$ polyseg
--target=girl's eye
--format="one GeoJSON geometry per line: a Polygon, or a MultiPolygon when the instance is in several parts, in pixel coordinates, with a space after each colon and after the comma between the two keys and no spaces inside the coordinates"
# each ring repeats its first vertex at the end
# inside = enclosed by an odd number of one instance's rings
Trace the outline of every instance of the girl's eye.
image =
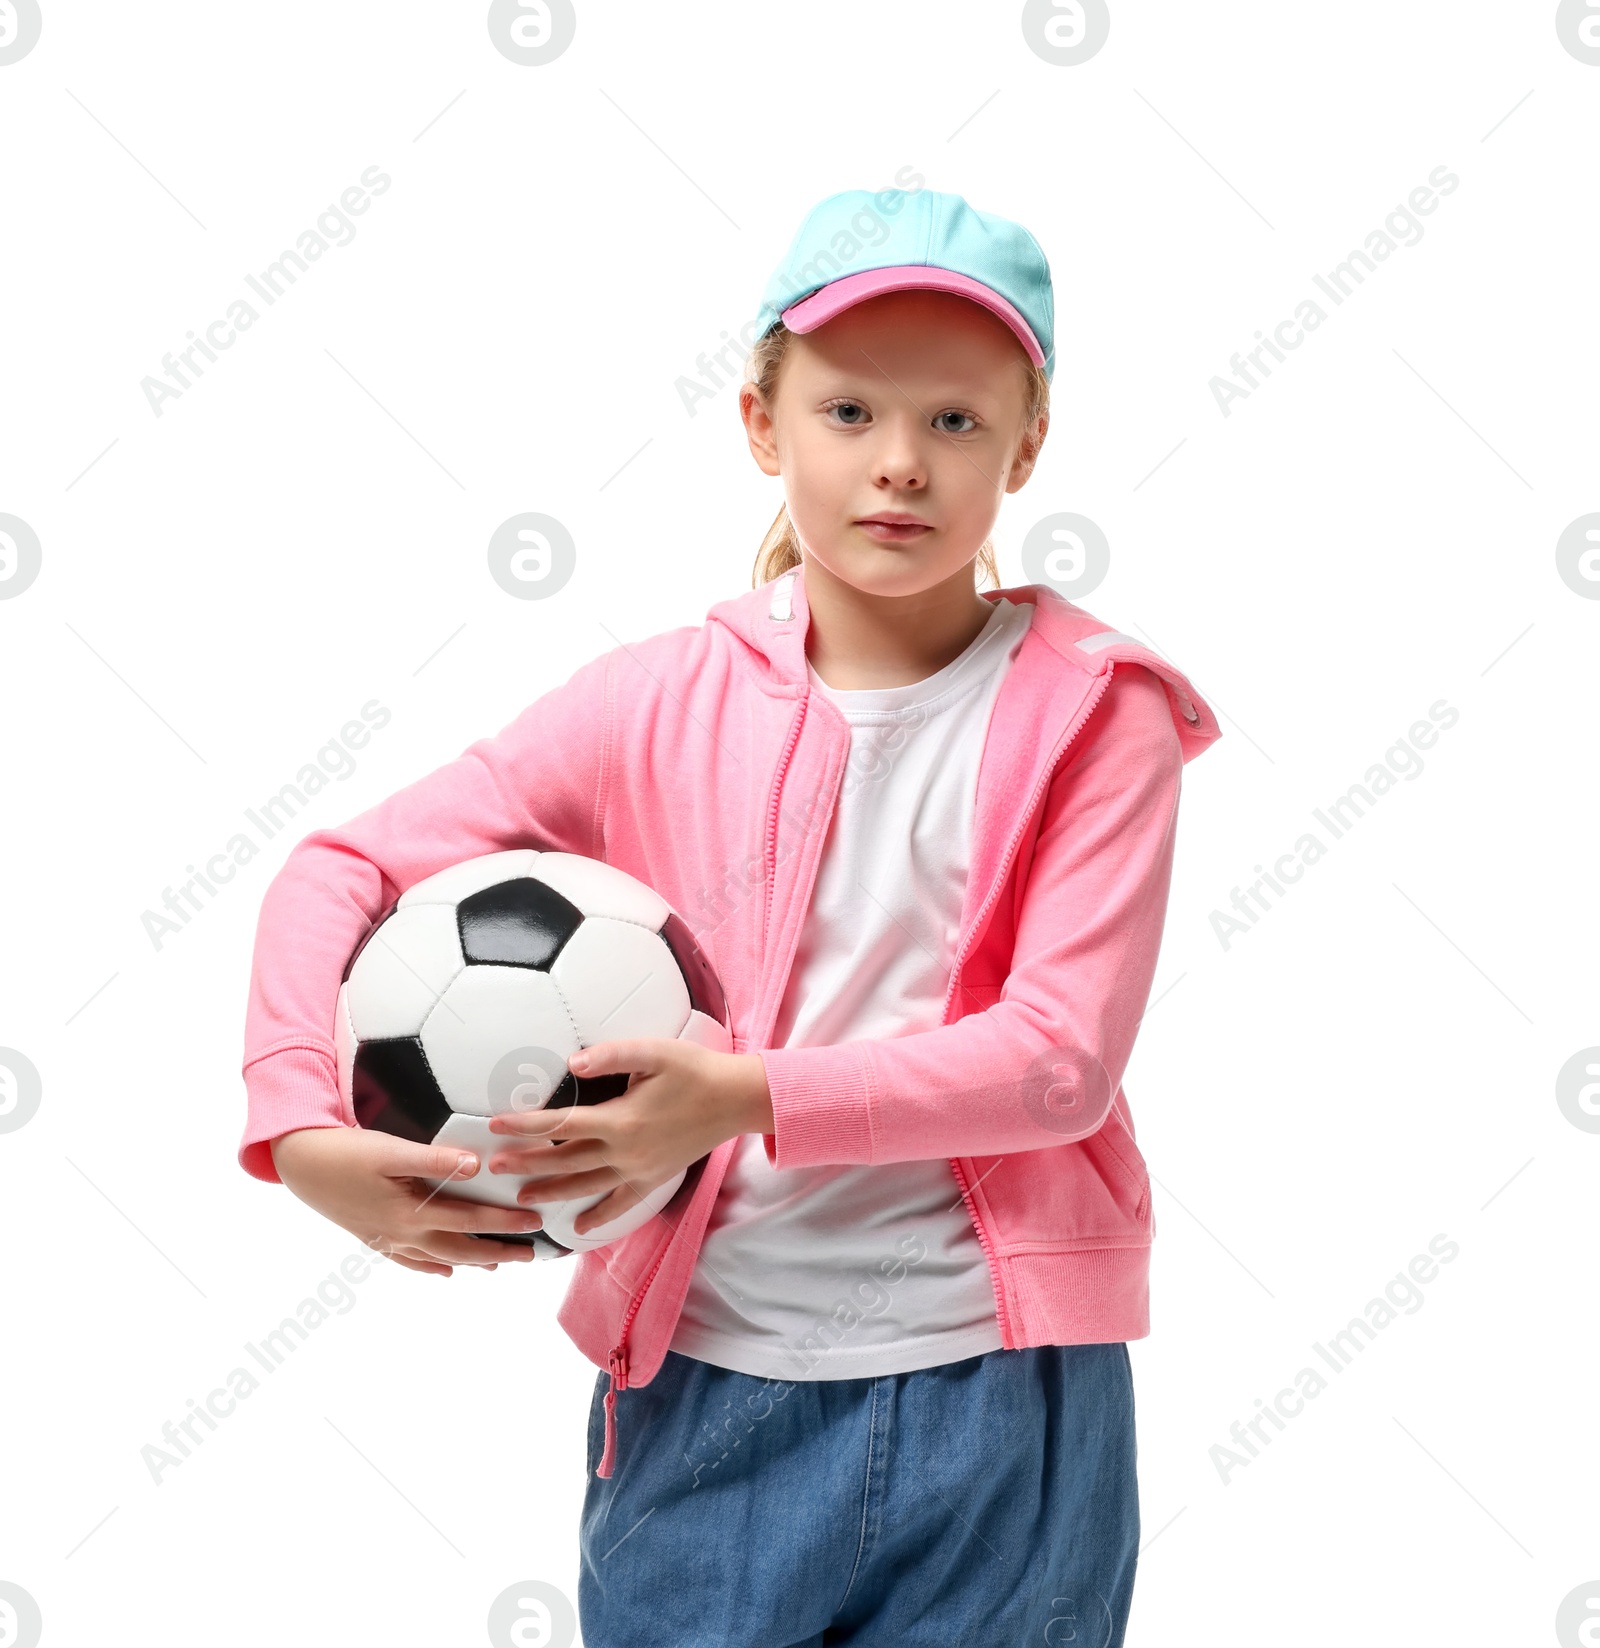
{"type": "Polygon", "coordinates": [[[858,403],[847,401],[832,403],[826,410],[830,414],[839,413],[838,424],[847,427],[858,427],[869,421],[869,416],[865,408],[858,403]]]}
{"type": "Polygon", "coordinates": [[[954,410],[950,410],[937,415],[934,421],[935,428],[946,434],[959,434],[969,432],[969,427],[975,427],[976,420],[966,413],[954,410]],[[956,428],[949,427],[944,421],[948,419],[965,420],[968,427],[956,428]]]}

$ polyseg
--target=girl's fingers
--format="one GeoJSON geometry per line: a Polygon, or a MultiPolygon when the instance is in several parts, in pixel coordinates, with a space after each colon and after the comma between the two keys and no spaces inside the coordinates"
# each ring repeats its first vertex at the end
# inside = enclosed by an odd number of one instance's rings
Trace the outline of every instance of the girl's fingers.
{"type": "Polygon", "coordinates": [[[671,1038],[636,1037],[618,1039],[597,1043],[571,1056],[567,1064],[574,1073],[584,1077],[607,1074],[626,1073],[650,1074],[661,1068],[663,1061],[672,1055],[666,1049],[676,1049],[679,1044],[671,1038]]]}
{"type": "Polygon", "coordinates": [[[381,1171],[393,1177],[415,1176],[436,1179],[470,1177],[478,1168],[478,1158],[474,1152],[452,1146],[424,1145],[374,1130],[364,1136],[372,1141],[371,1148],[378,1154],[381,1171]]]}
{"type": "Polygon", "coordinates": [[[527,1234],[542,1227],[542,1217],[525,1209],[494,1206],[440,1196],[418,1204],[414,1211],[418,1221],[429,1228],[459,1232],[516,1233],[527,1234]]]}
{"type": "Polygon", "coordinates": [[[495,1151],[488,1159],[491,1173],[539,1177],[587,1170],[603,1164],[604,1144],[598,1140],[576,1140],[557,1144],[510,1144],[495,1151]]]}
{"type": "Polygon", "coordinates": [[[554,1107],[500,1112],[490,1118],[488,1126],[492,1133],[540,1139],[547,1139],[557,1134],[563,1139],[588,1135],[592,1130],[585,1125],[592,1121],[594,1106],[565,1105],[554,1107]]]}
{"type": "Polygon", "coordinates": [[[451,1267],[419,1256],[410,1256],[419,1251],[412,1249],[400,1250],[391,1248],[387,1255],[389,1260],[406,1268],[425,1273],[439,1274],[448,1276],[453,1273],[451,1267]]]}
{"type": "Polygon", "coordinates": [[[527,1262],[533,1259],[533,1249],[528,1246],[488,1238],[478,1239],[470,1235],[442,1229],[429,1231],[423,1239],[424,1250],[436,1261],[482,1266],[490,1262],[527,1262]]]}
{"type": "Polygon", "coordinates": [[[518,1191],[518,1201],[523,1204],[560,1202],[616,1189],[620,1178],[611,1168],[600,1167],[590,1172],[554,1176],[537,1180],[518,1191]]]}
{"type": "Polygon", "coordinates": [[[573,1221],[573,1228],[579,1234],[585,1234],[595,1227],[608,1223],[637,1204],[642,1198],[627,1186],[622,1186],[573,1221]]]}

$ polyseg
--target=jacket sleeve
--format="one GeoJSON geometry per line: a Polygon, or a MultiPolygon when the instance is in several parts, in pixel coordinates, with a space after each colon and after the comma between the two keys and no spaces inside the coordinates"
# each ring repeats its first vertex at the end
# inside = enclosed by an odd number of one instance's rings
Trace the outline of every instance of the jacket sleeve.
{"type": "Polygon", "coordinates": [[[400,893],[443,868],[479,854],[528,847],[602,857],[609,652],[580,667],[566,683],[533,702],[495,736],[475,742],[456,758],[341,826],[312,832],[295,846],[264,894],[257,926],[246,1013],[243,1073],[248,1116],[237,1158],[247,1173],[278,1183],[269,1142],[292,1129],[355,1124],[340,1095],[332,1027],[342,974],[359,941],[400,893]]]}
{"type": "Polygon", "coordinates": [[[934,1030],[820,1047],[763,1050],[775,1130],[763,1136],[769,1161],[778,1169],[827,1164],[861,1164],[1017,1152],[1072,1142],[1095,1132],[1111,1111],[1153,981],[1169,892],[1183,756],[1164,688],[1148,668],[1122,664],[1051,778],[1018,914],[1011,968],[996,1003],[934,1030]]]}

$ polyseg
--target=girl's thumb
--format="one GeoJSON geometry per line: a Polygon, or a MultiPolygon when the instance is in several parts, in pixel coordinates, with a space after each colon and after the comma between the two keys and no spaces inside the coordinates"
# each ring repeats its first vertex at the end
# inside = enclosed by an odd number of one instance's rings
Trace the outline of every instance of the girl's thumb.
{"type": "Polygon", "coordinates": [[[469,1178],[478,1171],[479,1159],[475,1153],[458,1147],[416,1143],[390,1136],[391,1143],[389,1172],[396,1175],[417,1176],[441,1180],[469,1178]]]}

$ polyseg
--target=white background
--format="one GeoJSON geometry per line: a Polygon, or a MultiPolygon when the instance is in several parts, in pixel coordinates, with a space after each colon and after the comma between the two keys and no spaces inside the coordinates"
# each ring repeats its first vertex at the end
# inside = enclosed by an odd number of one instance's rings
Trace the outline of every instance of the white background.
{"type": "Polygon", "coordinates": [[[1020,541],[1049,512],[1085,513],[1110,539],[1111,573],[1081,603],[1107,624],[1151,637],[1220,711],[1225,737],[1188,770],[1162,964],[1126,1088],[1156,1184],[1151,1337],[1134,1344],[1144,1541],[1128,1643],[1547,1642],[1567,1594],[1598,1579],[1595,1268],[1600,1140],[1557,1105],[1560,1066],[1596,1042],[1593,693],[1600,608],[1557,576],[1556,537],[1599,503],[1593,180],[1600,74],[1561,47],[1552,4],[1114,5],[1107,46],[1081,67],[1051,66],[1028,48],[1017,4],[580,5],[573,46],[546,67],[518,67],[492,47],[483,6],[46,4],[39,45],[0,73],[0,505],[39,534],[43,571],[0,615],[6,795],[0,1038],[39,1066],[43,1106],[0,1144],[4,1449],[0,1573],[41,1605],[47,1643],[476,1643],[502,1589],[538,1577],[575,1594],[590,1366],[555,1327],[561,1264],[430,1278],[384,1266],[159,1487],[140,1457],[358,1244],[237,1164],[243,1007],[259,896],[295,839],[352,815],[449,759],[607,647],[691,622],[742,588],[781,493],[749,460],[730,387],[687,415],[674,382],[750,317],[804,210],[828,192],[889,184],[900,167],[1032,228],[1055,270],[1059,357],[1049,442],[996,530],[1004,583],[1021,583],[1020,541]],[[393,187],[199,382],[155,416],[139,387],[373,164],[393,187]],[[375,697],[393,721],[188,927],[156,949],[140,921],[375,697]],[[1222,415],[1208,387],[1442,164],[1460,186],[1258,391],[1222,415]],[[1442,699],[1460,713],[1425,759],[1227,950],[1209,920],[1442,699]],[[577,572],[556,600],[514,601],[487,574],[489,533],[524,509],[556,515],[577,541],[577,572]],[[1461,1251],[1347,1371],[1334,1376],[1313,1353],[1443,1232],[1461,1251]],[[1330,1387],[1224,1483],[1211,1450],[1310,1365],[1330,1387]]]}

